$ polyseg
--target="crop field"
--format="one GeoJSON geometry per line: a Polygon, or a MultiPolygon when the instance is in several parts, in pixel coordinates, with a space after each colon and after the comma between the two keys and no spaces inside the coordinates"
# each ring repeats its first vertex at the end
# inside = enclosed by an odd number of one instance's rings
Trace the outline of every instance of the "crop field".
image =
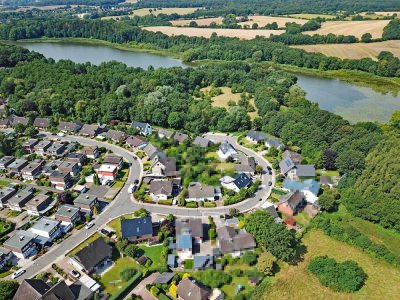
{"type": "Polygon", "coordinates": [[[304,238],[304,244],[308,247],[304,256],[304,260],[297,265],[292,266],[282,265],[280,271],[273,280],[273,282],[267,289],[262,299],[331,299],[397,299],[396,295],[400,295],[400,286],[397,281],[400,275],[400,269],[391,266],[386,263],[371,257],[362,251],[343,243],[330,238],[320,231],[313,231],[306,234],[304,238]],[[313,256],[327,255],[339,261],[342,261],[350,259],[355,261],[361,266],[368,276],[364,286],[358,291],[354,293],[342,293],[334,292],[320,284],[316,277],[311,274],[306,270],[309,262],[313,256]]]}
{"type": "Polygon", "coordinates": [[[269,37],[273,34],[281,34],[285,31],[281,30],[256,30],[234,29],[226,29],[204,28],[181,27],[161,26],[156,26],[152,27],[146,27],[142,29],[154,32],[161,32],[170,36],[177,36],[182,35],[191,36],[204,37],[209,38],[215,32],[219,36],[231,37],[235,37],[241,39],[253,39],[257,36],[269,37]]]}
{"type": "Polygon", "coordinates": [[[249,25],[250,27],[255,23],[257,23],[259,27],[263,27],[268,24],[271,23],[276,22],[280,28],[285,26],[285,24],[289,22],[293,22],[301,25],[307,22],[307,20],[303,19],[296,18],[282,17],[262,16],[249,16],[249,21],[243,22],[238,23],[243,26],[244,25],[249,25]]]}
{"type": "Polygon", "coordinates": [[[142,16],[148,15],[151,14],[155,15],[162,14],[170,15],[174,13],[180,14],[182,15],[192,13],[201,8],[195,8],[197,7],[191,8],[183,8],[173,7],[171,8],[162,8],[158,9],[150,8],[143,8],[136,10],[133,11],[133,15],[142,16]]]}
{"type": "Polygon", "coordinates": [[[327,19],[335,19],[336,17],[335,15],[319,14],[290,14],[289,17],[305,19],[311,19],[319,17],[327,19]]]}
{"type": "Polygon", "coordinates": [[[400,40],[392,40],[390,41],[379,42],[373,43],[366,43],[344,44],[332,44],[310,45],[305,45],[293,46],[294,48],[298,48],[303,49],[308,52],[318,52],[328,56],[338,57],[344,59],[356,59],[368,57],[376,60],[378,55],[382,51],[387,51],[392,52],[395,56],[400,57],[400,40]]]}
{"type": "Polygon", "coordinates": [[[199,26],[208,26],[213,22],[215,22],[217,24],[222,24],[223,18],[221,17],[215,17],[213,18],[207,18],[197,19],[181,20],[177,20],[171,21],[172,25],[175,26],[188,26],[191,21],[195,21],[199,26]]]}
{"type": "Polygon", "coordinates": [[[370,33],[373,38],[382,38],[383,29],[391,20],[369,20],[365,21],[328,21],[323,23],[320,29],[313,31],[308,31],[303,33],[312,35],[317,34],[326,35],[330,33],[337,35],[353,35],[359,38],[365,33],[370,33]]]}

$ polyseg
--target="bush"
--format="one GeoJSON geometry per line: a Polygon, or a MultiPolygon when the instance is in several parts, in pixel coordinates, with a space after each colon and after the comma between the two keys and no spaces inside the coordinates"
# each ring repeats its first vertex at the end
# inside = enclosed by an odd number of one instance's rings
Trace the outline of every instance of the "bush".
{"type": "Polygon", "coordinates": [[[136,258],[137,255],[140,249],[139,247],[133,244],[129,244],[129,245],[125,247],[124,253],[128,256],[133,257],[131,258],[136,258]]]}
{"type": "Polygon", "coordinates": [[[216,230],[214,228],[210,228],[208,232],[210,240],[215,240],[216,238],[216,230]]]}
{"type": "Polygon", "coordinates": [[[257,269],[258,271],[267,275],[270,275],[272,272],[276,259],[271,253],[267,252],[262,252],[258,258],[257,269]]]}
{"type": "Polygon", "coordinates": [[[122,280],[127,281],[133,277],[136,273],[137,271],[135,269],[131,268],[125,268],[127,269],[123,269],[120,273],[120,276],[122,280]]]}
{"type": "Polygon", "coordinates": [[[308,266],[308,270],[317,277],[321,284],[337,292],[354,292],[360,289],[364,284],[364,282],[367,277],[366,273],[362,269],[356,262],[349,260],[339,263],[333,259],[326,256],[322,256],[318,257],[314,257],[310,262],[308,266]]]}
{"type": "Polygon", "coordinates": [[[7,299],[12,299],[15,293],[19,286],[19,285],[17,281],[7,280],[1,280],[0,283],[0,299],[4,299],[9,300],[7,299]]]}
{"type": "Polygon", "coordinates": [[[222,271],[212,270],[205,270],[207,271],[197,272],[193,276],[207,286],[211,287],[212,288],[219,288],[224,285],[230,283],[232,279],[231,275],[228,274],[222,271]]]}
{"type": "Polygon", "coordinates": [[[150,290],[151,294],[156,297],[160,294],[160,290],[155,286],[152,286],[150,290]]]}
{"type": "Polygon", "coordinates": [[[192,269],[194,264],[194,263],[193,259],[188,259],[184,261],[184,265],[185,269],[192,269]]]}
{"type": "Polygon", "coordinates": [[[187,208],[197,208],[197,203],[195,202],[187,202],[186,205],[187,208]]]}
{"type": "Polygon", "coordinates": [[[204,207],[208,208],[212,207],[216,207],[216,203],[214,202],[213,202],[208,201],[204,202],[204,207]]]}
{"type": "Polygon", "coordinates": [[[244,253],[241,259],[242,259],[243,263],[250,265],[250,266],[256,264],[257,262],[257,255],[252,251],[248,251],[244,253]]]}

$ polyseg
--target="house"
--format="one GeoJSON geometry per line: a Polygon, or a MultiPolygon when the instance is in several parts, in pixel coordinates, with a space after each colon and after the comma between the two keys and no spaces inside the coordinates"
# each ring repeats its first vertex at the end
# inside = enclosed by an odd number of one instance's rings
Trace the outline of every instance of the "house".
{"type": "Polygon", "coordinates": [[[8,117],[9,118],[0,119],[0,128],[4,129],[10,127],[12,124],[12,122],[10,118],[8,117]]]}
{"type": "Polygon", "coordinates": [[[21,212],[26,203],[33,197],[33,193],[31,190],[27,189],[24,189],[19,191],[8,200],[8,205],[11,211],[12,210],[21,212]]]}
{"type": "Polygon", "coordinates": [[[190,279],[192,278],[187,277],[179,282],[177,290],[177,298],[180,300],[208,300],[211,294],[211,291],[207,288],[201,285],[194,280],[190,279]]]}
{"type": "Polygon", "coordinates": [[[296,191],[295,192],[291,192],[287,194],[280,196],[280,200],[278,206],[278,211],[287,215],[292,216],[298,213],[300,209],[304,206],[304,195],[302,192],[296,191]]]}
{"type": "Polygon", "coordinates": [[[203,225],[201,219],[193,218],[181,218],[176,220],[175,225],[176,235],[181,234],[186,232],[190,233],[195,243],[200,244],[203,242],[204,234],[204,230],[203,225]]]}
{"type": "Polygon", "coordinates": [[[65,153],[68,154],[76,150],[77,146],[77,143],[73,142],[66,144],[65,147],[65,153]]]}
{"type": "Polygon", "coordinates": [[[294,181],[289,179],[285,179],[283,183],[282,189],[286,190],[287,191],[298,191],[303,193],[306,201],[311,204],[318,206],[319,206],[318,200],[318,196],[320,188],[320,183],[312,179],[308,179],[303,181],[304,182],[294,181]]]}
{"type": "Polygon", "coordinates": [[[69,173],[71,176],[75,176],[79,175],[80,171],[80,168],[77,162],[67,161],[69,160],[62,162],[58,167],[58,171],[60,171],[62,173],[69,173]]]}
{"type": "Polygon", "coordinates": [[[92,290],[98,290],[99,286],[99,284],[88,276],[83,275],[85,276],[81,276],[81,279],[76,281],[72,284],[69,287],[72,292],[74,295],[76,300],[92,300],[93,298],[94,291],[92,290]],[[82,278],[85,278],[85,283],[81,282],[84,280],[82,278]],[[89,286],[93,283],[92,287],[89,286]]]}
{"type": "Polygon", "coordinates": [[[34,152],[39,155],[44,156],[46,153],[48,149],[52,144],[50,141],[46,140],[43,140],[39,142],[34,146],[34,152]]]}
{"type": "Polygon", "coordinates": [[[8,165],[7,169],[10,174],[13,175],[21,175],[22,173],[22,169],[27,166],[29,162],[27,160],[20,158],[22,159],[16,159],[15,161],[8,165]]]}
{"type": "Polygon", "coordinates": [[[106,138],[115,142],[122,142],[126,140],[127,138],[127,134],[121,131],[115,130],[108,130],[105,135],[106,138]]]}
{"type": "Polygon", "coordinates": [[[60,236],[62,232],[61,229],[61,221],[52,219],[46,217],[42,217],[34,223],[32,227],[27,230],[29,231],[37,236],[35,240],[37,244],[39,244],[43,246],[47,243],[50,243],[55,239],[60,236]]]}
{"type": "Polygon", "coordinates": [[[98,203],[98,199],[97,196],[88,194],[81,194],[75,199],[74,200],[74,204],[75,206],[80,208],[82,212],[86,212],[90,214],[92,214],[95,207],[98,203]]]}
{"type": "Polygon", "coordinates": [[[39,129],[40,129],[44,130],[49,128],[50,126],[50,119],[48,118],[43,118],[39,117],[35,119],[33,123],[33,126],[39,129]]]}
{"type": "Polygon", "coordinates": [[[59,124],[58,128],[61,132],[68,133],[76,133],[81,129],[83,125],[81,122],[77,121],[68,122],[64,121],[61,121],[59,124]]]}
{"type": "Polygon", "coordinates": [[[30,163],[26,166],[23,168],[21,172],[23,179],[28,180],[34,180],[38,178],[41,173],[42,169],[42,165],[41,163],[37,163],[31,162],[33,163],[30,163]]]}
{"type": "Polygon", "coordinates": [[[193,145],[196,145],[203,148],[207,148],[213,144],[212,141],[206,138],[199,136],[197,136],[193,142],[193,145]]]}
{"type": "Polygon", "coordinates": [[[242,255],[244,251],[255,248],[256,247],[256,243],[252,235],[242,230],[238,232],[233,227],[225,226],[217,228],[217,245],[219,246],[220,250],[223,255],[229,254],[233,257],[238,257],[242,255]]]}
{"type": "Polygon", "coordinates": [[[123,163],[123,158],[120,156],[112,154],[107,154],[104,159],[103,162],[104,164],[113,165],[117,166],[119,170],[120,168],[121,170],[123,163]]]}
{"type": "Polygon", "coordinates": [[[99,178],[109,180],[114,180],[117,178],[118,174],[118,167],[117,165],[103,164],[102,164],[96,172],[98,174],[99,178]]]}
{"type": "Polygon", "coordinates": [[[64,143],[63,143],[58,142],[54,143],[46,150],[45,154],[49,156],[51,156],[58,157],[63,156],[64,152],[66,151],[66,147],[64,143]]]}
{"type": "Polygon", "coordinates": [[[154,180],[150,182],[150,196],[154,201],[165,200],[172,197],[173,188],[173,184],[172,181],[154,180]]]}
{"type": "Polygon", "coordinates": [[[252,183],[252,181],[250,177],[244,173],[240,173],[235,176],[235,178],[233,178],[229,176],[225,176],[220,179],[221,184],[224,188],[232,190],[238,193],[242,188],[248,188],[252,183]]]}
{"type": "Polygon", "coordinates": [[[22,147],[23,147],[25,153],[33,153],[34,151],[34,146],[40,142],[36,139],[28,139],[22,143],[22,147]]]}
{"type": "Polygon", "coordinates": [[[163,272],[155,279],[154,283],[157,284],[157,283],[162,284],[167,284],[171,283],[171,282],[175,275],[173,272],[163,272]]]}
{"type": "Polygon", "coordinates": [[[202,201],[213,201],[216,199],[217,195],[215,187],[211,186],[204,186],[200,183],[190,183],[188,189],[188,195],[185,200],[188,201],[197,201],[195,202],[202,201]]]}
{"type": "Polygon", "coordinates": [[[251,130],[247,133],[246,139],[254,143],[261,143],[265,141],[269,137],[263,133],[259,131],[251,130]]]}
{"type": "Polygon", "coordinates": [[[295,164],[293,160],[291,158],[287,158],[287,159],[282,160],[279,164],[281,170],[281,174],[285,175],[289,178],[294,180],[315,177],[316,175],[316,171],[314,165],[309,165],[295,164]]]}
{"type": "Polygon", "coordinates": [[[158,137],[161,138],[171,139],[174,135],[174,132],[166,129],[162,129],[158,130],[158,137]]]}
{"type": "Polygon", "coordinates": [[[322,185],[329,186],[331,188],[337,187],[338,183],[339,183],[340,177],[338,176],[331,176],[321,175],[320,178],[320,184],[322,185]]]}
{"type": "Polygon", "coordinates": [[[97,269],[102,267],[110,261],[112,256],[112,247],[101,237],[90,243],[71,257],[70,258],[70,263],[79,270],[89,274],[97,271],[97,269]]]}
{"type": "Polygon", "coordinates": [[[42,215],[46,210],[51,203],[52,202],[52,198],[48,195],[44,194],[37,194],[25,204],[25,207],[29,215],[38,216],[42,215]]]}
{"type": "Polygon", "coordinates": [[[85,164],[86,158],[86,156],[84,154],[75,152],[73,152],[68,155],[67,160],[68,162],[72,162],[77,163],[79,167],[80,167],[85,164]]]}
{"type": "Polygon", "coordinates": [[[262,209],[264,209],[270,213],[271,217],[275,218],[273,219],[278,219],[279,217],[279,216],[276,209],[274,204],[270,202],[266,201],[261,206],[262,209]]]}
{"type": "Polygon", "coordinates": [[[4,208],[8,202],[9,199],[16,194],[17,190],[12,186],[6,186],[0,189],[0,208],[4,208]]]}
{"type": "Polygon", "coordinates": [[[14,296],[13,300],[67,300],[85,300],[88,298],[77,298],[70,287],[69,288],[63,279],[54,285],[49,285],[40,279],[24,279],[18,289],[14,296]]]}
{"type": "Polygon", "coordinates": [[[140,134],[145,136],[153,134],[152,133],[152,126],[148,123],[133,121],[131,125],[131,127],[132,127],[138,130],[140,134]]]}
{"type": "Polygon", "coordinates": [[[81,217],[80,208],[72,205],[66,204],[62,205],[61,205],[57,211],[54,216],[55,219],[62,222],[61,226],[64,232],[67,232],[74,225],[81,220],[81,217]]]}
{"type": "Polygon", "coordinates": [[[13,252],[14,255],[21,259],[27,258],[35,254],[37,250],[35,240],[37,235],[25,230],[18,230],[13,233],[10,238],[9,238],[4,242],[3,247],[13,252]]]}
{"type": "Polygon", "coordinates": [[[72,189],[72,191],[76,192],[80,194],[84,193],[89,190],[88,189],[85,185],[77,185],[79,184],[75,185],[72,189]]]}
{"type": "Polygon", "coordinates": [[[220,144],[219,149],[217,152],[218,155],[221,160],[224,161],[233,155],[238,153],[237,152],[236,149],[227,141],[224,142],[220,144]]]}
{"type": "Polygon", "coordinates": [[[226,219],[225,220],[224,225],[227,226],[235,228],[238,227],[239,223],[239,219],[235,217],[232,218],[226,219]]]}
{"type": "Polygon", "coordinates": [[[194,255],[193,260],[194,260],[193,267],[194,270],[203,270],[213,268],[214,264],[214,257],[209,255],[194,255]]]}
{"type": "Polygon", "coordinates": [[[252,176],[255,174],[256,170],[256,162],[254,158],[255,157],[251,157],[245,156],[243,158],[242,156],[241,163],[239,164],[235,164],[235,172],[238,173],[243,173],[250,176],[251,175],[252,176]]]}
{"type": "Polygon", "coordinates": [[[150,160],[154,158],[158,153],[162,153],[162,151],[153,145],[151,144],[147,144],[143,149],[143,150],[150,160]]]}
{"type": "Polygon", "coordinates": [[[12,126],[14,126],[18,124],[20,124],[24,126],[28,126],[30,120],[28,119],[30,118],[17,116],[16,115],[12,115],[11,118],[12,126]]]}
{"type": "Polygon", "coordinates": [[[51,183],[56,189],[60,190],[64,190],[69,188],[72,184],[72,178],[70,174],[71,173],[58,171],[54,171],[50,174],[49,179],[51,183]]]}
{"type": "Polygon", "coordinates": [[[80,130],[79,133],[80,135],[93,138],[102,133],[106,130],[106,127],[98,124],[93,124],[95,125],[89,124],[84,124],[80,130]]]}
{"type": "Polygon", "coordinates": [[[99,157],[100,155],[100,154],[99,150],[97,146],[86,146],[82,149],[82,153],[88,158],[91,159],[95,159],[99,157]]]}
{"type": "Polygon", "coordinates": [[[285,149],[285,145],[278,140],[279,139],[273,138],[267,138],[265,141],[265,146],[269,148],[273,147],[278,150],[283,150],[285,149]]]}
{"type": "Polygon", "coordinates": [[[145,241],[153,237],[153,227],[151,215],[147,217],[130,219],[125,219],[121,220],[121,237],[131,242],[140,242],[145,241]]]}
{"type": "Polygon", "coordinates": [[[176,132],[173,136],[173,138],[174,142],[178,144],[182,143],[188,139],[190,137],[187,134],[179,132],[176,132]]]}
{"type": "Polygon", "coordinates": [[[11,259],[13,254],[12,251],[3,247],[0,247],[0,270],[4,268],[10,260],[11,259]]]}
{"type": "Polygon", "coordinates": [[[192,256],[193,252],[193,239],[191,233],[187,231],[176,235],[176,252],[180,259],[183,260],[190,259],[194,256],[192,256]]]}
{"type": "Polygon", "coordinates": [[[298,153],[290,150],[286,150],[282,153],[282,157],[284,161],[286,159],[290,159],[292,160],[294,164],[299,164],[303,161],[303,157],[298,153]]]}
{"type": "Polygon", "coordinates": [[[13,156],[3,156],[0,160],[0,170],[6,170],[9,165],[15,161],[15,157],[13,156]]]}
{"type": "Polygon", "coordinates": [[[151,169],[152,175],[159,176],[171,177],[175,177],[179,175],[179,173],[177,170],[176,163],[176,159],[174,158],[167,157],[166,153],[160,152],[155,155],[154,155],[152,160],[151,161],[151,169]]]}
{"type": "Polygon", "coordinates": [[[135,136],[129,136],[126,140],[126,144],[133,148],[140,149],[141,149],[145,148],[148,144],[149,143],[145,140],[139,137],[135,136]]]}

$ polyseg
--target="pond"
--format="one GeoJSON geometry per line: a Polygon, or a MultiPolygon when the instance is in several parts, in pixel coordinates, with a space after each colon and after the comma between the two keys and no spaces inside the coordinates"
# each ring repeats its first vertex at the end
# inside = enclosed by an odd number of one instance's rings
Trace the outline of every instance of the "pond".
{"type": "MultiPolygon", "coordinates": [[[[308,100],[319,103],[320,108],[334,113],[339,115],[353,123],[360,121],[375,121],[383,123],[388,121],[393,110],[400,110],[400,95],[384,94],[377,92],[370,88],[357,86],[346,82],[335,79],[320,78],[296,74],[298,77],[298,85],[305,90],[308,100]]],[[[18,44],[28,49],[41,53],[46,57],[55,59],[56,61],[62,59],[69,59],[78,63],[90,62],[96,65],[105,62],[113,60],[125,63],[126,65],[134,67],[140,67],[146,69],[151,65],[156,68],[165,67],[165,68],[178,66],[185,67],[186,65],[180,60],[169,57],[141,52],[126,51],[100,45],[94,45],[75,43],[29,42],[18,42],[18,44]]]]}

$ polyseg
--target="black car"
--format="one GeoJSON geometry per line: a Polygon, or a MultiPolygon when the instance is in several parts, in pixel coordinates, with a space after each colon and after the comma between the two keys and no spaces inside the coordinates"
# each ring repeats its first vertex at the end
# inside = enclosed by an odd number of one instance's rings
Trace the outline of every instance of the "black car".
{"type": "Polygon", "coordinates": [[[134,179],[134,184],[138,184],[139,182],[139,180],[137,178],[135,181],[134,179]]]}
{"type": "Polygon", "coordinates": [[[268,186],[272,186],[272,182],[270,180],[268,183],[268,186]]]}

